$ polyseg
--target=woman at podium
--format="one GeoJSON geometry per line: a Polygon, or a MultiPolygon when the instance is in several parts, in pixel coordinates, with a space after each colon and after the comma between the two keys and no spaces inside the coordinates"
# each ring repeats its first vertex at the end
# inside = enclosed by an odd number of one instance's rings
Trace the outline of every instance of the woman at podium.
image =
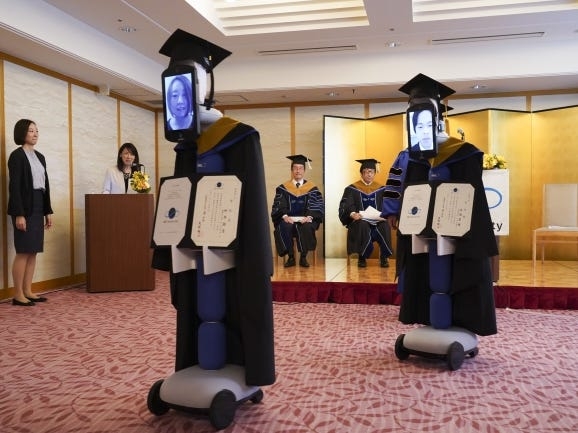
{"type": "Polygon", "coordinates": [[[102,189],[102,194],[114,194],[137,193],[129,187],[130,179],[132,173],[140,168],[138,151],[134,144],[126,142],[118,149],[117,161],[116,165],[108,168],[106,171],[102,189]]]}

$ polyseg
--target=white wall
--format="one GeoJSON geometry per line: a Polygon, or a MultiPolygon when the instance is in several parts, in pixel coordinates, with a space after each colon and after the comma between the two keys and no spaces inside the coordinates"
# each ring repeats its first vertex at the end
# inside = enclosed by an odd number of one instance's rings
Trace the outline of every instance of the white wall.
{"type": "MultiPolygon", "coordinates": [[[[155,191],[159,178],[173,175],[175,154],[173,149],[174,145],[164,139],[162,116],[150,110],[109,97],[45,73],[32,70],[7,61],[2,61],[3,73],[0,89],[4,105],[4,119],[2,141],[3,158],[0,173],[3,187],[0,191],[0,200],[4,216],[7,197],[7,157],[15,148],[13,141],[13,126],[19,118],[29,118],[37,122],[40,134],[37,149],[46,156],[51,185],[55,227],[46,233],[45,252],[39,255],[34,281],[43,283],[81,276],[85,271],[84,195],[91,193],[100,193],[105,169],[115,164],[118,146],[124,142],[131,141],[137,146],[142,162],[151,176],[155,191]]],[[[301,105],[272,108],[237,108],[228,110],[225,114],[253,126],[259,131],[264,154],[268,201],[271,206],[276,186],[290,177],[290,163],[286,156],[300,153],[312,158],[312,169],[307,171],[306,177],[317,184],[325,196],[328,188],[341,193],[344,187],[356,179],[344,177],[340,185],[324,185],[323,119],[325,115],[353,118],[377,117],[406,111],[406,102],[363,103],[342,105],[301,105]]],[[[453,114],[490,108],[526,111],[578,105],[578,93],[556,95],[523,96],[449,100],[453,114]]],[[[1,219],[0,224],[0,244],[4,253],[0,262],[0,295],[7,296],[7,289],[12,286],[10,268],[14,254],[11,221],[1,219]]],[[[337,209],[326,207],[326,219],[337,220],[337,209]]],[[[323,225],[318,237],[321,247],[324,243],[323,225]]],[[[384,168],[393,161],[381,161],[384,168]]]]}
{"type": "MultiPolygon", "coordinates": [[[[153,184],[156,180],[156,155],[155,112],[102,95],[79,85],[70,84],[64,80],[5,61],[3,65],[3,92],[5,112],[2,142],[5,157],[0,172],[5,189],[0,192],[3,215],[7,201],[8,176],[6,162],[11,152],[16,149],[13,139],[14,124],[21,118],[27,118],[36,122],[39,130],[39,139],[35,149],[46,156],[53,211],[53,227],[45,233],[44,253],[38,255],[34,282],[41,282],[72,279],[86,271],[85,236],[85,194],[101,193],[106,168],[115,164],[120,143],[131,141],[137,148],[142,162],[151,176],[153,184]]],[[[0,227],[2,251],[6,251],[6,261],[0,259],[0,293],[13,285],[11,275],[11,266],[14,255],[12,222],[8,219],[0,227]]],[[[131,223],[119,221],[119,224],[131,223]]]]}

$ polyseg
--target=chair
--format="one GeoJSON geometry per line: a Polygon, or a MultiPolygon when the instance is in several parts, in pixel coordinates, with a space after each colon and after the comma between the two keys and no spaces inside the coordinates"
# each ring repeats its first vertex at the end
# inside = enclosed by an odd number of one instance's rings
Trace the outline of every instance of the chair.
{"type": "Polygon", "coordinates": [[[545,184],[543,194],[542,227],[538,228],[533,231],[532,253],[533,268],[535,268],[536,256],[537,247],[541,247],[541,261],[544,262],[544,250],[546,244],[574,244],[578,245],[578,184],[545,184]]]}

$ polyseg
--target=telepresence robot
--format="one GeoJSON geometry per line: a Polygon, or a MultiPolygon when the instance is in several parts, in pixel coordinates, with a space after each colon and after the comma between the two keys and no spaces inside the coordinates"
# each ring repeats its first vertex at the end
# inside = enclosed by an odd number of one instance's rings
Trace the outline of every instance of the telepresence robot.
{"type": "Polygon", "coordinates": [[[444,203],[448,206],[434,206],[433,215],[425,209],[430,207],[430,186],[426,184],[408,186],[405,195],[411,199],[403,203],[399,228],[403,234],[412,234],[412,253],[429,253],[430,287],[432,293],[430,297],[430,321],[433,326],[423,326],[398,336],[395,343],[395,354],[398,359],[405,360],[411,355],[444,360],[450,370],[454,371],[460,368],[466,356],[473,358],[478,354],[477,335],[461,327],[452,326],[452,300],[449,294],[451,281],[451,267],[452,255],[455,250],[455,238],[463,235],[469,228],[469,223],[463,228],[456,228],[455,221],[451,221],[446,214],[462,215],[465,222],[471,220],[471,198],[474,189],[468,184],[441,183],[435,191],[436,203],[444,203]],[[421,236],[428,221],[434,221],[433,226],[434,236],[421,236]],[[411,202],[412,197],[422,204],[416,207],[416,202],[411,202]],[[448,203],[452,203],[454,207],[450,209],[448,203]],[[421,210],[417,210],[421,205],[421,210]]]}
{"type": "MultiPolygon", "coordinates": [[[[411,234],[411,253],[421,257],[414,257],[412,272],[417,272],[420,263],[429,269],[429,275],[408,275],[411,286],[406,301],[415,305],[401,305],[408,310],[400,311],[407,322],[428,323],[432,326],[420,327],[398,337],[395,344],[395,354],[401,360],[409,358],[410,354],[446,360],[449,370],[458,370],[466,356],[474,357],[478,354],[477,336],[468,329],[454,326],[453,303],[463,302],[452,296],[453,276],[457,275],[453,267],[456,246],[471,230],[472,238],[479,242],[483,231],[478,223],[485,221],[484,215],[476,214],[476,220],[472,218],[474,205],[480,212],[480,199],[476,199],[476,171],[464,168],[470,158],[482,153],[471,144],[450,137],[445,131],[444,112],[451,109],[440,102],[456,91],[422,74],[418,74],[398,90],[409,95],[409,104],[406,114],[406,124],[408,148],[406,157],[398,157],[397,179],[393,178],[390,187],[402,197],[401,212],[397,213],[398,201],[384,209],[390,215],[399,214],[399,232],[406,236],[411,234]],[[423,286],[426,280],[430,290],[429,303],[429,312],[423,311],[428,299],[423,286]],[[414,289],[419,293],[410,293],[414,289]]],[[[491,222],[488,208],[486,229],[491,230],[491,222]]],[[[405,278],[405,272],[399,284],[404,291],[405,278]]],[[[472,329],[467,323],[460,317],[460,324],[472,329]]],[[[472,244],[461,244],[471,250],[475,248],[472,244]]]]}
{"type": "Polygon", "coordinates": [[[148,409],[155,415],[162,415],[172,409],[196,413],[208,413],[211,424],[218,430],[225,428],[233,421],[237,407],[247,401],[258,403],[264,398],[260,387],[247,385],[246,373],[251,370],[248,364],[228,364],[228,350],[244,350],[252,336],[243,334],[240,338],[226,325],[228,312],[234,308],[241,320],[256,320],[251,316],[247,317],[238,305],[227,305],[228,270],[237,266],[236,251],[239,215],[243,208],[242,190],[249,187],[234,173],[225,172],[225,161],[219,152],[240,142],[249,132],[218,142],[219,148],[212,152],[197,153],[197,142],[201,129],[200,124],[211,125],[220,118],[212,108],[212,68],[231,53],[204,40],[179,29],[167,41],[160,52],[171,57],[170,66],[162,73],[165,123],[165,137],[170,141],[177,142],[174,176],[161,179],[153,237],[154,247],[170,248],[171,296],[177,304],[177,371],[166,379],[158,380],[151,386],[147,400],[148,409]],[[172,124],[179,110],[193,119],[179,127],[172,124]],[[205,101],[207,72],[211,72],[211,96],[205,101]],[[243,349],[229,348],[239,339],[243,349]],[[197,104],[205,104],[201,112],[197,104]],[[189,108],[182,109],[188,102],[189,108]]]}

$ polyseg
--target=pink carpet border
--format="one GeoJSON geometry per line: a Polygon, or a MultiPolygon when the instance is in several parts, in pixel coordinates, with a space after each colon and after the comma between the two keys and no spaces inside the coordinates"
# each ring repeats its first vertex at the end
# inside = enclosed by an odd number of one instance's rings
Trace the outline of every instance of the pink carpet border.
{"type": "MultiPolygon", "coordinates": [[[[384,304],[399,305],[400,297],[396,290],[396,284],[392,283],[377,284],[373,283],[319,282],[296,282],[274,281],[273,286],[273,300],[277,302],[324,303],[353,304],[384,304]]],[[[495,286],[494,291],[496,307],[518,309],[578,310],[578,288],[501,286],[495,286]]]]}

